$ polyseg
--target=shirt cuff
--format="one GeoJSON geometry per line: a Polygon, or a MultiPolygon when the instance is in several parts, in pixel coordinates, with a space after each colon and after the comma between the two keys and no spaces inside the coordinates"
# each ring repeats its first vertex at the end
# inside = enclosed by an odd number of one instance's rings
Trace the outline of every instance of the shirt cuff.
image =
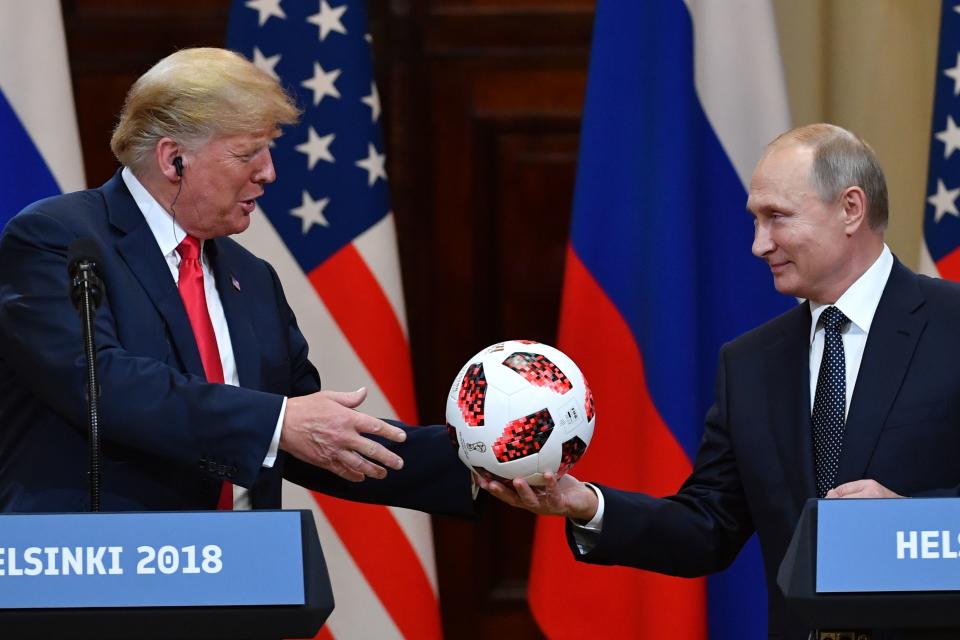
{"type": "Polygon", "coordinates": [[[583,483],[595,493],[598,499],[598,505],[596,513],[590,521],[582,525],[572,520],[571,521],[574,527],[585,530],[599,533],[602,529],[604,509],[604,498],[602,492],[595,486],[590,483],[583,483]]]}
{"type": "MultiPolygon", "coordinates": [[[[276,461],[278,453],[282,427],[288,398],[284,397],[277,422],[271,443],[265,458],[262,463],[262,467],[268,468],[272,468],[276,461]]],[[[602,497],[601,502],[602,505],[602,497]]]]}
{"type": "Polygon", "coordinates": [[[602,524],[604,509],[604,500],[602,492],[596,487],[589,483],[583,483],[595,493],[598,499],[598,506],[597,511],[592,519],[584,525],[579,524],[570,518],[569,520],[572,526],[572,535],[578,551],[582,555],[588,553],[596,546],[598,536],[602,529],[602,524]]]}

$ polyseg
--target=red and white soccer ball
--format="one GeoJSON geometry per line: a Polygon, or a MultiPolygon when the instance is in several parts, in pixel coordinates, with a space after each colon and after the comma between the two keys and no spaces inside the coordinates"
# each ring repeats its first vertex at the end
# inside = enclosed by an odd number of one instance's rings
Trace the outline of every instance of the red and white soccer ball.
{"type": "Polygon", "coordinates": [[[532,341],[516,340],[496,344],[481,351],[467,362],[454,380],[447,402],[446,417],[450,438],[462,462],[484,477],[508,482],[514,478],[524,478],[532,485],[543,485],[543,472],[554,471],[558,476],[568,472],[588,448],[595,425],[594,401],[587,382],[576,364],[567,356],[553,347],[532,341]]]}

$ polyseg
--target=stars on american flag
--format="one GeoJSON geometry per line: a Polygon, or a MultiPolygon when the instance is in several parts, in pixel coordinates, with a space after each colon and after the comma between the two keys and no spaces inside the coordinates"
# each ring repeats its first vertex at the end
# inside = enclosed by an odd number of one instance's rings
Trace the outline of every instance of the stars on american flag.
{"type": "Polygon", "coordinates": [[[368,185],[373,186],[378,178],[387,179],[387,175],[385,169],[385,162],[386,158],[385,154],[379,154],[371,142],[368,146],[368,156],[365,158],[356,162],[356,166],[365,169],[368,173],[368,185]]]}
{"type": "Polygon", "coordinates": [[[313,103],[315,106],[320,104],[324,97],[329,96],[340,99],[341,95],[335,84],[342,72],[340,69],[334,69],[328,72],[318,63],[314,63],[314,73],[312,77],[302,82],[301,86],[310,89],[313,93],[313,103]]]}
{"type": "Polygon", "coordinates": [[[947,189],[942,180],[938,178],[937,183],[937,192],[929,197],[927,201],[934,206],[935,210],[934,214],[935,222],[939,222],[947,213],[957,217],[960,217],[956,204],[957,197],[960,195],[960,188],[954,189],[947,189]]]}
{"type": "Polygon", "coordinates": [[[303,190],[302,195],[302,204],[298,207],[291,210],[291,215],[300,218],[302,222],[302,233],[307,234],[314,224],[326,227],[330,225],[324,215],[324,210],[329,203],[329,198],[322,198],[315,201],[307,190],[303,190]]]}
{"type": "Polygon", "coordinates": [[[371,108],[372,116],[372,121],[375,122],[378,120],[381,110],[379,94],[375,82],[371,81],[371,93],[360,100],[371,108]]]}
{"type": "Polygon", "coordinates": [[[258,47],[254,47],[253,61],[254,65],[271,75],[275,79],[279,79],[275,69],[281,58],[281,54],[276,54],[269,57],[265,56],[258,47]]]}
{"type": "Polygon", "coordinates": [[[960,4],[958,0],[944,1],[941,14],[933,106],[929,144],[927,181],[923,205],[923,242],[920,255],[920,267],[923,272],[960,282],[960,185],[960,91],[960,4]]]}
{"type": "Polygon", "coordinates": [[[957,53],[957,61],[955,66],[944,70],[943,73],[954,81],[954,95],[960,95],[960,52],[957,53]]]}
{"type": "MultiPolygon", "coordinates": [[[[348,0],[302,0],[296,5],[288,0],[249,0],[243,5],[257,16],[248,20],[256,31],[247,51],[255,65],[298,93],[298,102],[304,112],[301,123],[287,132],[291,142],[274,147],[275,162],[281,175],[290,181],[294,173],[302,176],[295,192],[286,194],[283,209],[272,208],[270,216],[287,215],[300,220],[291,232],[311,241],[332,234],[331,239],[358,231],[345,228],[367,223],[357,220],[357,203],[366,199],[359,191],[370,193],[373,203],[384,202],[384,212],[363,214],[368,217],[385,215],[388,209],[386,197],[374,194],[388,179],[379,128],[382,107],[377,84],[371,79],[370,66],[355,68],[356,52],[354,41],[362,41],[367,57],[372,40],[365,27],[354,29],[357,7],[348,0]]],[[[280,199],[280,186],[268,192],[280,199]]]]}
{"type": "Polygon", "coordinates": [[[258,13],[258,25],[262,26],[272,17],[276,17],[280,19],[286,19],[286,14],[280,6],[281,0],[250,0],[246,3],[246,7],[256,10],[258,13]]]}
{"type": "Polygon", "coordinates": [[[308,18],[308,22],[317,25],[319,29],[319,39],[323,42],[331,32],[335,32],[346,35],[347,31],[341,21],[342,16],[347,10],[347,6],[341,6],[333,9],[325,0],[321,0],[319,13],[313,15],[308,18]]]}
{"type": "Polygon", "coordinates": [[[939,59],[940,65],[937,75],[934,115],[929,160],[929,171],[926,203],[928,207],[925,219],[925,236],[931,257],[937,262],[957,248],[957,228],[950,226],[960,221],[957,201],[960,196],[960,153],[953,153],[960,150],[960,129],[953,115],[960,114],[960,54],[958,47],[960,40],[956,37],[960,26],[960,4],[955,4],[951,13],[944,12],[942,16],[939,59]]]}
{"type": "Polygon", "coordinates": [[[335,134],[330,134],[323,136],[319,136],[316,132],[313,127],[309,127],[307,141],[295,147],[296,150],[307,155],[308,169],[313,169],[317,162],[321,160],[333,163],[335,159],[330,150],[330,146],[335,138],[335,134]]]}
{"type": "Polygon", "coordinates": [[[943,142],[945,146],[944,153],[944,158],[949,158],[953,151],[960,148],[960,127],[957,126],[952,117],[947,115],[946,129],[935,134],[935,138],[943,142]]]}

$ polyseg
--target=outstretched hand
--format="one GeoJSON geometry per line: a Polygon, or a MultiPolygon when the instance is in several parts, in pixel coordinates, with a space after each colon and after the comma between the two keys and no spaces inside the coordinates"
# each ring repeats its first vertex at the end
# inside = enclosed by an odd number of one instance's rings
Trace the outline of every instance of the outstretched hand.
{"type": "Polygon", "coordinates": [[[514,507],[521,508],[540,515],[558,515],[571,518],[578,521],[587,522],[595,515],[599,504],[597,496],[592,489],[569,474],[558,477],[553,472],[546,472],[544,476],[545,484],[541,487],[533,487],[522,479],[514,479],[511,486],[494,480],[488,480],[475,475],[477,484],[496,498],[514,507]]]}
{"type": "Polygon", "coordinates": [[[347,480],[358,482],[368,477],[382,480],[387,472],[381,464],[397,471],[403,467],[403,460],[379,443],[365,436],[365,434],[380,436],[395,442],[404,442],[407,434],[401,429],[354,410],[366,397],[366,388],[352,392],[322,391],[305,396],[288,398],[281,434],[280,448],[301,460],[327,470],[347,480]]]}

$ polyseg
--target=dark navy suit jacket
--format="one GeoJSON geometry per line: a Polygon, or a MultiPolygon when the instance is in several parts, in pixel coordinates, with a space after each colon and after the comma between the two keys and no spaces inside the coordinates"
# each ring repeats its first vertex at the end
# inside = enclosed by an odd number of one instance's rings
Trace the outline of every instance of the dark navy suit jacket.
{"type": "Polygon", "coordinates": [[[85,372],[78,315],[67,298],[67,246],[78,237],[91,237],[100,245],[106,294],[96,319],[103,456],[103,507],[104,511],[212,509],[224,478],[249,489],[255,508],[280,508],[280,476],[336,496],[442,513],[472,513],[468,471],[457,461],[442,427],[410,428],[404,445],[391,445],[406,463],[402,472],[390,472],[388,479],[350,483],[281,453],[272,470],[261,466],[274,431],[283,397],[304,395],[320,390],[319,374],[307,358],[307,346],[272,267],[227,237],[205,242],[232,339],[240,386],[206,383],[195,340],[175,283],[151,231],[118,173],[101,188],[40,200],[13,218],[0,239],[0,512],[82,511],[88,508],[85,372]]]}
{"type": "MultiPolygon", "coordinates": [[[[769,598],[769,637],[806,640],[808,630],[788,609],[774,579],[806,500],[815,496],[810,416],[809,369],[810,310],[805,303],[725,345],[720,354],[715,404],[707,414],[705,430],[692,474],[677,494],[663,499],[602,487],[605,503],[603,528],[596,546],[588,554],[579,555],[568,530],[568,539],[577,558],[592,563],[625,565],[681,576],[699,576],[727,568],[751,534],[757,532],[764,558],[769,598]]],[[[837,484],[864,478],[876,480],[898,494],[909,496],[958,496],[960,470],[960,285],[913,274],[896,260],[871,326],[847,417],[837,484]]]]}

